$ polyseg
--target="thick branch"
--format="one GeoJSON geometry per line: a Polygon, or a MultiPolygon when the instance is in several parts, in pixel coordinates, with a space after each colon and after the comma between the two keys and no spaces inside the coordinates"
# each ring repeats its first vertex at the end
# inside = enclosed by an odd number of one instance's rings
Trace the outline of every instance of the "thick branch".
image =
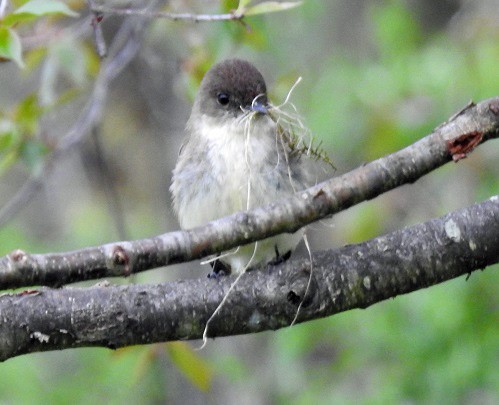
{"type": "MultiPolygon", "coordinates": [[[[499,262],[499,196],[482,203],[412,227],[359,244],[314,254],[312,273],[309,261],[297,260],[263,271],[255,271],[244,274],[217,316],[210,324],[208,333],[210,337],[252,333],[277,329],[290,325],[296,313],[299,303],[303,301],[297,322],[324,317],[354,308],[365,308],[377,302],[451,279],[499,262]],[[307,296],[303,299],[310,274],[311,281],[307,296]]],[[[234,280],[231,276],[218,280],[201,279],[154,285],[100,286],[89,288],[42,289],[0,296],[0,361],[25,353],[86,346],[100,346],[115,348],[130,345],[182,339],[199,339],[206,324],[234,280]]]]}
{"type": "Polygon", "coordinates": [[[295,231],[305,225],[377,196],[400,185],[413,182],[424,175],[451,160],[459,160],[480,143],[488,139],[499,137],[499,96],[474,105],[470,105],[426,137],[402,150],[377,160],[304,191],[292,198],[246,212],[240,212],[190,231],[181,231],[169,233],[152,238],[129,242],[118,242],[61,254],[31,255],[19,250],[0,258],[0,289],[37,285],[56,286],[78,281],[105,277],[124,276],[141,271],[170,264],[193,260],[276,234],[295,231]]]}

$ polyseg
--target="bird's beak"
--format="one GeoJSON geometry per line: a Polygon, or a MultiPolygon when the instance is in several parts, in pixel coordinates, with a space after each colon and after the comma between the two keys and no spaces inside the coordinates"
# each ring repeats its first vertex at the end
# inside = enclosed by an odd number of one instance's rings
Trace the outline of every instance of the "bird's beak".
{"type": "Polygon", "coordinates": [[[263,114],[267,114],[268,112],[268,106],[265,104],[257,100],[256,99],[248,109],[251,111],[254,111],[263,114]]]}

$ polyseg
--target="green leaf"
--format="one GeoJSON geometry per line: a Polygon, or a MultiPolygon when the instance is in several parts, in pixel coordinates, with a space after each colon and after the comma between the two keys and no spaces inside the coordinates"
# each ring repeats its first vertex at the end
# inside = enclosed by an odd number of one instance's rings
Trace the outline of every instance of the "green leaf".
{"type": "Polygon", "coordinates": [[[17,150],[13,149],[9,149],[6,153],[2,153],[0,157],[0,176],[3,176],[7,171],[9,169],[18,161],[18,155],[17,150]]]}
{"type": "Polygon", "coordinates": [[[27,13],[39,16],[42,15],[52,14],[56,14],[60,13],[69,16],[77,18],[78,14],[72,10],[64,3],[60,1],[54,0],[32,0],[21,6],[21,7],[14,11],[14,14],[27,13]]]}
{"type": "MultiPolygon", "coordinates": [[[[1,125],[4,123],[0,122],[0,154],[1,154],[10,149],[14,143],[16,139],[15,129],[13,128],[1,128],[7,126],[5,125],[1,125]]],[[[8,123],[9,125],[13,127],[13,123],[8,123]]]]}
{"type": "Polygon", "coordinates": [[[0,119],[0,175],[2,175],[9,167],[20,159],[32,170],[37,169],[49,149],[37,136],[39,129],[39,120],[44,110],[39,104],[36,94],[31,94],[18,103],[13,112],[9,113],[9,119],[0,119]]]}
{"type": "Polygon", "coordinates": [[[7,119],[0,119],[0,176],[4,174],[10,167],[18,161],[18,153],[19,145],[22,140],[20,137],[18,128],[15,123],[7,119]]]}
{"type": "Polygon", "coordinates": [[[247,9],[244,13],[245,16],[249,16],[268,13],[282,11],[297,7],[301,5],[303,1],[293,2],[283,2],[271,1],[267,1],[255,5],[247,9]]]}
{"type": "Polygon", "coordinates": [[[22,129],[25,132],[30,135],[35,134],[38,130],[38,128],[40,117],[44,110],[40,106],[36,94],[31,94],[21,101],[17,107],[15,114],[15,119],[18,124],[22,129]]]}
{"type": "Polygon", "coordinates": [[[26,66],[26,70],[29,72],[33,71],[35,68],[39,67],[42,62],[44,61],[47,54],[47,48],[43,47],[39,47],[41,48],[36,48],[31,50],[24,55],[24,59],[26,66]]]}
{"type": "Polygon", "coordinates": [[[238,9],[246,7],[249,3],[251,3],[252,0],[240,0],[239,2],[238,9]]]}
{"type": "Polygon", "coordinates": [[[220,3],[220,11],[224,13],[227,13],[232,12],[237,9],[238,9],[239,3],[239,1],[237,0],[221,0],[220,3]]]}
{"type": "Polygon", "coordinates": [[[5,26],[9,26],[10,27],[16,24],[32,20],[37,17],[36,16],[36,15],[29,13],[21,13],[17,14],[13,13],[5,16],[6,17],[2,20],[2,24],[5,26]]]}
{"type": "Polygon", "coordinates": [[[38,16],[41,16],[55,14],[63,14],[72,17],[76,17],[79,15],[72,10],[63,2],[55,0],[31,0],[20,7],[12,13],[6,16],[3,21],[3,25],[10,26],[20,22],[28,21],[38,16]]]}
{"type": "Polygon", "coordinates": [[[236,14],[243,13],[246,7],[252,0],[240,0],[236,11],[236,14]]]}
{"type": "Polygon", "coordinates": [[[210,387],[211,382],[213,375],[213,373],[211,369],[204,360],[199,356],[184,342],[171,342],[167,344],[168,352],[172,361],[190,382],[202,391],[206,392],[210,387]]]}
{"type": "Polygon", "coordinates": [[[23,68],[24,64],[22,60],[22,47],[21,42],[19,37],[15,31],[9,28],[0,26],[0,56],[9,60],[12,60],[17,63],[19,67],[23,68]]]}

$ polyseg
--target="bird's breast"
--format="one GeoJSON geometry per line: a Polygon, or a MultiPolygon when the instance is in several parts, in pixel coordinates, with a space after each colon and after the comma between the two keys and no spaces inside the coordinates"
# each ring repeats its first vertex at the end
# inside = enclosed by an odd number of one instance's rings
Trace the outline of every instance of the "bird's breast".
{"type": "Polygon", "coordinates": [[[286,166],[286,158],[278,147],[275,124],[267,117],[257,115],[248,122],[228,118],[222,126],[205,115],[196,128],[190,128],[196,135],[196,139],[191,139],[191,147],[197,147],[199,154],[190,162],[197,167],[210,168],[199,174],[200,182],[185,186],[201,190],[188,202],[189,218],[183,218],[184,225],[188,227],[196,226],[233,213],[262,205],[283,197],[293,192],[291,185],[283,187],[288,177],[286,166]],[[206,160],[206,165],[198,160],[206,160]]]}

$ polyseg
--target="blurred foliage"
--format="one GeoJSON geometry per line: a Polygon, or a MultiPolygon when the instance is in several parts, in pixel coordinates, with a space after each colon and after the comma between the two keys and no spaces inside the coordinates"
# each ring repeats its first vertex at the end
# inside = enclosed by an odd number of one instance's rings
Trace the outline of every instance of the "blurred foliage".
{"type": "MultiPolygon", "coordinates": [[[[376,305],[364,311],[357,310],[276,332],[210,341],[206,350],[197,353],[185,343],[133,347],[112,352],[102,349],[85,349],[30,355],[12,359],[0,366],[0,403],[163,403],[169,401],[223,403],[228,398],[263,403],[499,403],[499,330],[498,265],[479,273],[474,273],[467,282],[462,278],[376,305]]],[[[272,99],[282,101],[299,75],[305,78],[292,97],[308,126],[329,149],[341,172],[406,146],[427,133],[471,100],[499,95],[499,36],[496,23],[463,33],[449,26],[429,33],[414,11],[402,0],[368,2],[359,18],[364,33],[361,45],[350,42],[351,31],[332,47],[332,26],[342,24],[341,7],[349,2],[309,0],[296,9],[263,17],[258,15],[245,19],[245,24],[227,22],[188,26],[162,20],[155,23],[149,40],[163,43],[171,35],[181,44],[182,93],[192,98],[204,73],[215,61],[235,55],[265,62],[280,74],[272,79],[272,99]]],[[[68,28],[75,10],[85,10],[84,1],[63,2],[30,0],[12,2],[13,8],[0,23],[0,57],[25,67],[26,79],[36,77],[40,86],[15,95],[0,116],[0,172],[4,181],[17,163],[29,172],[36,170],[54,141],[43,133],[43,118],[83,93],[95,77],[100,63],[90,39],[75,35],[68,28]],[[22,35],[57,24],[65,32],[38,46],[23,49],[22,35]]],[[[324,230],[341,243],[353,243],[497,194],[499,188],[497,144],[480,148],[461,165],[443,169],[420,185],[362,206],[335,219],[334,228],[324,230]]],[[[111,238],[102,201],[74,212],[59,247],[99,243],[100,238],[111,238]]],[[[0,230],[2,254],[19,247],[34,251],[51,249],[45,237],[37,239],[21,228],[9,227],[0,230]]],[[[141,125],[123,120],[129,113],[108,111],[114,137],[112,147],[136,145],[125,133],[141,125]]],[[[155,216],[134,205],[134,227],[155,230],[155,216]]],[[[254,5],[258,2],[223,0],[211,12],[227,12],[254,5]]],[[[128,99],[115,97],[113,107],[117,109],[128,99]]]]}
{"type": "Polygon", "coordinates": [[[19,26],[31,22],[40,17],[61,14],[74,17],[79,15],[71,10],[66,4],[61,1],[53,0],[31,0],[26,2],[12,12],[1,16],[0,23],[0,57],[6,60],[12,60],[17,63],[21,68],[25,65],[22,59],[22,45],[17,30],[19,26]]]}
{"type": "Polygon", "coordinates": [[[13,2],[14,10],[5,14],[0,20],[0,60],[5,63],[13,61],[24,70],[26,75],[36,74],[35,69],[42,65],[38,90],[13,104],[10,111],[0,111],[0,177],[15,163],[22,162],[30,173],[37,170],[46,154],[52,147],[50,137],[45,137],[40,132],[40,122],[45,114],[62,104],[72,101],[83,85],[88,74],[93,75],[97,72],[95,65],[96,55],[92,52],[88,52],[89,47],[69,33],[40,46],[24,52],[19,34],[34,30],[33,25],[45,23],[44,18],[61,15],[77,18],[78,14],[71,10],[64,2],[56,0],[32,0],[24,2],[13,2]],[[62,88],[60,82],[67,77],[72,84],[62,88]]]}
{"type": "Polygon", "coordinates": [[[213,376],[213,372],[203,359],[196,353],[184,342],[171,342],[166,345],[171,360],[192,384],[202,391],[208,391],[211,386],[211,381],[213,376]]]}
{"type": "Polygon", "coordinates": [[[0,175],[6,172],[12,164],[22,161],[27,166],[32,169],[38,166],[46,151],[45,147],[36,136],[38,131],[40,117],[43,111],[38,102],[36,95],[31,94],[23,100],[15,107],[15,111],[2,117],[0,113],[0,175]]]}

